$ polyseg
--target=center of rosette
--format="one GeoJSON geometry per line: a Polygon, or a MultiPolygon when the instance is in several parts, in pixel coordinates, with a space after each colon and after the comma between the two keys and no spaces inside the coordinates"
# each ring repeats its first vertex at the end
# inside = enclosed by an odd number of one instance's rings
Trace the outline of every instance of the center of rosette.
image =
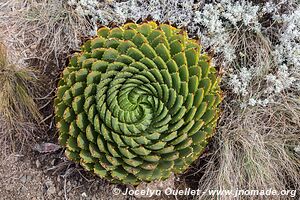
{"type": "Polygon", "coordinates": [[[108,72],[103,76],[101,81],[98,86],[97,99],[98,99],[97,106],[101,119],[105,124],[108,127],[113,131],[122,134],[130,136],[147,135],[153,128],[153,117],[157,116],[156,112],[159,105],[159,101],[154,93],[150,91],[151,84],[148,80],[146,83],[141,80],[142,78],[141,71],[127,66],[117,71],[112,70],[108,72]]]}

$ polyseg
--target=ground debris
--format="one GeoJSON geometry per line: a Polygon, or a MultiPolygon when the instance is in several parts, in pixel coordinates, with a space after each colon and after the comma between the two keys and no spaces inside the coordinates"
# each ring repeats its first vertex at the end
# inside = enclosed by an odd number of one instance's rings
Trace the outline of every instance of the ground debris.
{"type": "Polygon", "coordinates": [[[38,151],[40,153],[51,153],[56,151],[60,149],[61,147],[61,146],[51,143],[43,143],[39,144],[36,144],[33,149],[36,151],[38,151]]]}

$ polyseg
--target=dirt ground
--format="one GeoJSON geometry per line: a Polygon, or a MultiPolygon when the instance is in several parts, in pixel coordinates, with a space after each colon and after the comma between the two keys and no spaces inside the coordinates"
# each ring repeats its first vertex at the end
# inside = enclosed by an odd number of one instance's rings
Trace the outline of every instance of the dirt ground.
{"type": "MultiPolygon", "coordinates": [[[[72,162],[67,160],[63,154],[63,149],[59,149],[58,151],[49,153],[41,153],[31,150],[28,151],[31,155],[12,154],[0,160],[0,200],[126,200],[134,199],[139,200],[159,200],[163,199],[170,200],[176,199],[172,196],[162,196],[147,198],[139,198],[132,196],[119,194],[114,196],[113,191],[116,189],[124,192],[126,188],[135,189],[131,186],[128,186],[116,184],[112,184],[105,180],[103,180],[91,173],[85,171],[79,166],[72,162]]],[[[168,183],[164,185],[172,185],[168,183]]]]}
{"type": "MultiPolygon", "coordinates": [[[[0,200],[134,200],[132,199],[141,200],[170,200],[179,199],[186,200],[191,198],[186,196],[177,198],[173,196],[159,196],[148,198],[144,197],[138,198],[134,196],[118,194],[119,195],[114,195],[113,191],[117,189],[118,190],[124,192],[126,188],[135,189],[131,186],[118,184],[112,184],[105,180],[101,179],[89,172],[84,171],[80,166],[66,159],[63,153],[64,149],[60,149],[54,152],[48,153],[42,153],[29,149],[26,153],[28,155],[14,154],[1,159],[0,164],[0,200]]],[[[174,187],[174,179],[167,180],[163,182],[159,182],[159,185],[163,187],[170,187],[181,188],[186,186],[186,179],[185,181],[183,177],[176,177],[175,183],[174,187]]],[[[137,189],[156,188],[155,184],[149,185],[143,185],[138,187],[137,189]]],[[[198,181],[188,187],[197,187],[198,181]]]]}
{"type": "Polygon", "coordinates": [[[94,177],[86,177],[86,174],[73,166],[65,163],[62,165],[60,162],[57,166],[54,158],[52,162],[53,166],[44,167],[42,161],[36,160],[36,163],[31,163],[24,156],[14,154],[2,160],[0,167],[0,199],[7,200],[58,200],[62,199],[79,200],[105,200],[112,199],[121,200],[127,198],[123,196],[113,196],[112,189],[116,187],[94,177]],[[57,170],[61,167],[65,174],[61,175],[57,170]]]}

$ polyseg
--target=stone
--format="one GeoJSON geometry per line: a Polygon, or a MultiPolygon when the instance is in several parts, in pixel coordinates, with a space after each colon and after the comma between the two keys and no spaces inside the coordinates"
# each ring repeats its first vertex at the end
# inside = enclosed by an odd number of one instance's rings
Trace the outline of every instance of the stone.
{"type": "Polygon", "coordinates": [[[36,160],[36,164],[35,162],[37,168],[40,168],[41,166],[41,164],[39,160],[36,160]]]}
{"type": "Polygon", "coordinates": [[[26,175],[23,175],[20,179],[20,180],[22,183],[26,183],[27,179],[26,175]]]}

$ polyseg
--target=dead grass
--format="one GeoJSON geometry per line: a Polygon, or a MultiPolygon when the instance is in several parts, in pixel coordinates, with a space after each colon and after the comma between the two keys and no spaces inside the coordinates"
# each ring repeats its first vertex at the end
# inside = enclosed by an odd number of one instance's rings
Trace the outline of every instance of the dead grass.
{"type": "MultiPolygon", "coordinates": [[[[290,96],[284,96],[281,102],[270,105],[268,108],[263,107],[254,107],[244,110],[232,109],[231,105],[225,103],[225,110],[219,125],[218,133],[214,141],[215,151],[213,155],[209,160],[204,170],[204,175],[199,182],[199,189],[203,190],[208,189],[229,189],[233,190],[240,189],[254,189],[265,190],[270,188],[278,190],[300,188],[299,182],[300,178],[300,165],[299,158],[293,150],[299,143],[300,133],[300,100],[290,96]]],[[[286,197],[274,196],[272,199],[289,199],[286,197]]],[[[222,199],[233,199],[229,196],[227,197],[222,197],[222,199]]],[[[264,200],[267,197],[259,197],[264,200]]],[[[257,196],[252,199],[259,199],[257,196]]],[[[248,199],[244,197],[241,199],[248,199]]]]}
{"type": "Polygon", "coordinates": [[[62,1],[58,0],[34,0],[25,2],[14,0],[9,0],[4,3],[0,3],[0,27],[1,31],[0,36],[10,47],[15,48],[20,51],[25,61],[31,60],[40,61],[45,68],[50,65],[56,65],[56,67],[63,67],[64,62],[62,62],[71,50],[77,50],[81,41],[81,37],[88,35],[91,31],[91,25],[87,19],[80,17],[69,7],[62,1]]]}
{"type": "Polygon", "coordinates": [[[16,66],[22,66],[22,68],[7,68],[5,72],[1,72],[1,79],[6,81],[0,86],[6,89],[1,92],[1,97],[0,101],[2,106],[3,114],[0,122],[1,144],[6,144],[9,152],[16,149],[17,144],[25,144],[27,140],[32,142],[33,137],[32,133],[39,125],[40,121],[45,122],[49,130],[53,127],[52,112],[52,102],[56,85],[56,79],[64,66],[66,58],[72,50],[76,50],[81,42],[81,37],[86,35],[91,31],[91,26],[87,20],[78,16],[74,11],[63,2],[59,0],[32,0],[28,1],[8,0],[0,2],[0,38],[10,51],[7,55],[7,59],[13,61],[16,66]],[[35,105],[32,99],[32,95],[36,97],[35,100],[44,116],[44,119],[36,120],[38,116],[35,105]],[[33,66],[38,73],[33,74],[27,66],[33,66]],[[29,120],[28,115],[32,116],[34,120],[29,120]],[[39,83],[34,82],[35,79],[40,79],[39,83]],[[31,91],[36,87],[37,91],[31,91]]]}
{"type": "Polygon", "coordinates": [[[37,126],[33,122],[38,122],[41,118],[38,107],[34,101],[32,95],[34,84],[36,84],[36,78],[33,72],[28,68],[20,68],[10,62],[8,58],[8,53],[5,46],[0,42],[0,83],[1,81],[0,90],[0,122],[1,126],[0,131],[0,144],[2,145],[4,152],[7,150],[9,151],[14,150],[18,147],[22,146],[26,141],[30,141],[33,137],[32,132],[37,126]]]}
{"type": "MultiPolygon", "coordinates": [[[[300,189],[300,163],[299,156],[293,149],[300,144],[300,106],[299,91],[291,91],[291,90],[272,96],[277,102],[271,103],[266,107],[257,106],[240,109],[240,102],[249,96],[244,97],[226,92],[226,97],[223,103],[223,114],[220,120],[216,135],[213,142],[213,155],[206,158],[206,164],[200,172],[204,174],[199,181],[199,189],[205,191],[210,189],[231,190],[266,190],[271,188],[280,191],[286,189],[300,189]]],[[[242,66],[247,67],[254,66],[257,70],[250,84],[249,91],[249,95],[254,95],[258,98],[263,98],[265,88],[266,84],[262,77],[276,68],[272,55],[271,48],[271,44],[264,35],[245,30],[236,30],[232,32],[232,43],[240,54],[231,67],[237,69],[242,66]]],[[[240,196],[239,199],[266,199],[266,196],[240,196]]],[[[272,200],[290,199],[290,196],[270,196],[272,200]]],[[[223,200],[231,200],[234,196],[218,196],[223,200]]],[[[199,199],[209,199],[212,197],[207,194],[203,194],[199,199]]]]}

